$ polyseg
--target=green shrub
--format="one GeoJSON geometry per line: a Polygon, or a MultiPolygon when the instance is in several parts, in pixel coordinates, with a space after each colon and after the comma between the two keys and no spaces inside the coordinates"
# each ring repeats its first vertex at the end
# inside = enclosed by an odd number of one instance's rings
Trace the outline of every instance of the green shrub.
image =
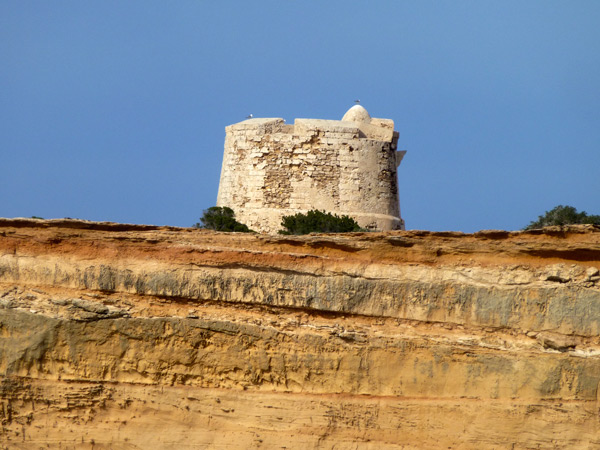
{"type": "Polygon", "coordinates": [[[559,205],[551,210],[546,212],[543,216],[539,216],[537,221],[533,221],[523,229],[527,230],[549,226],[557,225],[559,226],[571,224],[593,224],[600,225],[600,215],[588,215],[585,211],[577,212],[576,207],[559,205]]]}
{"type": "Polygon", "coordinates": [[[310,210],[306,214],[300,213],[289,216],[284,216],[282,220],[282,226],[285,228],[279,232],[280,234],[293,235],[300,235],[314,232],[321,233],[337,233],[363,231],[353,218],[346,215],[342,216],[335,215],[316,210],[310,210]]]}
{"type": "Polygon", "coordinates": [[[199,228],[209,229],[217,231],[234,232],[253,232],[246,225],[241,223],[236,220],[234,211],[228,207],[219,207],[215,206],[204,210],[200,222],[195,224],[194,227],[199,228]]]}

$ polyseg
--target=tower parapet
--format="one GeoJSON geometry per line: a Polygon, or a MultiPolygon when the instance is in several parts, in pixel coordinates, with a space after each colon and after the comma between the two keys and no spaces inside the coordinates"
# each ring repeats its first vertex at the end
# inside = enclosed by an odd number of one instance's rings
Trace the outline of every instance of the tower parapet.
{"type": "Polygon", "coordinates": [[[397,169],[406,151],[396,151],[399,135],[392,120],[371,118],[365,108],[355,104],[340,120],[296,119],[293,125],[287,125],[282,118],[254,118],[226,127],[225,149],[217,202],[217,206],[228,206],[235,211],[237,219],[256,231],[274,233],[281,229],[282,216],[316,209],[353,217],[361,227],[374,230],[404,229],[404,223],[400,216],[397,179],[397,169]]]}

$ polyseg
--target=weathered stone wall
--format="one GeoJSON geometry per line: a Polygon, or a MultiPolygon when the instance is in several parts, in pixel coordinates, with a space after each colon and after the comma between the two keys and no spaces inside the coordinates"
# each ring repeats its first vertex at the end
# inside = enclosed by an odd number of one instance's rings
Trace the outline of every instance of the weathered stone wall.
{"type": "Polygon", "coordinates": [[[296,119],[295,125],[286,125],[282,118],[251,119],[227,127],[224,156],[217,205],[231,207],[239,220],[257,231],[274,232],[280,230],[282,216],[316,209],[353,216],[361,226],[371,229],[386,230],[403,228],[400,216],[396,170],[403,152],[396,152],[398,133],[393,131],[393,122],[382,119],[371,119],[367,122],[296,119]]]}

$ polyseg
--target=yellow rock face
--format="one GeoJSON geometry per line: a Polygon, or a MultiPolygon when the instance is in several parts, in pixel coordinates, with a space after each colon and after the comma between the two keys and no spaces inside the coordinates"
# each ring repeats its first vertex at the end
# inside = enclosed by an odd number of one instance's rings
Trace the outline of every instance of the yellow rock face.
{"type": "Polygon", "coordinates": [[[417,231],[292,237],[215,233],[202,230],[69,221],[4,220],[0,220],[0,416],[3,426],[0,442],[7,448],[299,448],[478,448],[594,448],[600,445],[599,385],[600,381],[600,229],[588,226],[527,232],[434,233],[417,231]]]}

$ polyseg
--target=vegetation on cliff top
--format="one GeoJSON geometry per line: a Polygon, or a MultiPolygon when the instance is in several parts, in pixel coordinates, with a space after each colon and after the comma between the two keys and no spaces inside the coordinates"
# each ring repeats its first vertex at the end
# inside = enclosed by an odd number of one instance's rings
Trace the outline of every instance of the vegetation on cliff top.
{"type": "MultiPolygon", "coordinates": [[[[285,235],[302,235],[312,233],[340,233],[364,231],[353,218],[347,215],[337,216],[339,215],[317,210],[311,210],[306,213],[298,213],[293,215],[283,216],[281,224],[283,229],[278,232],[285,235]]],[[[578,212],[576,208],[570,206],[558,205],[526,226],[522,230],[528,230],[550,226],[560,226],[574,224],[591,224],[600,225],[600,215],[590,215],[583,211],[578,212]]],[[[235,213],[231,208],[214,206],[204,210],[200,222],[195,224],[194,227],[227,232],[253,232],[248,226],[235,219],[235,213]]]]}
{"type": "Polygon", "coordinates": [[[600,215],[588,215],[585,211],[577,212],[576,207],[559,205],[537,218],[539,219],[532,222],[523,229],[526,230],[541,228],[547,226],[559,226],[571,224],[593,224],[600,225],[600,215]]]}
{"type": "Polygon", "coordinates": [[[363,231],[354,219],[346,215],[340,216],[316,210],[310,210],[306,214],[300,213],[283,217],[282,222],[284,229],[279,232],[280,234],[291,235],[297,235],[308,234],[313,232],[322,233],[338,233],[363,231]]]}
{"type": "Polygon", "coordinates": [[[195,224],[193,227],[209,229],[217,231],[234,232],[252,232],[247,225],[241,223],[236,220],[234,211],[228,207],[219,207],[215,206],[204,210],[200,222],[195,224]]]}

